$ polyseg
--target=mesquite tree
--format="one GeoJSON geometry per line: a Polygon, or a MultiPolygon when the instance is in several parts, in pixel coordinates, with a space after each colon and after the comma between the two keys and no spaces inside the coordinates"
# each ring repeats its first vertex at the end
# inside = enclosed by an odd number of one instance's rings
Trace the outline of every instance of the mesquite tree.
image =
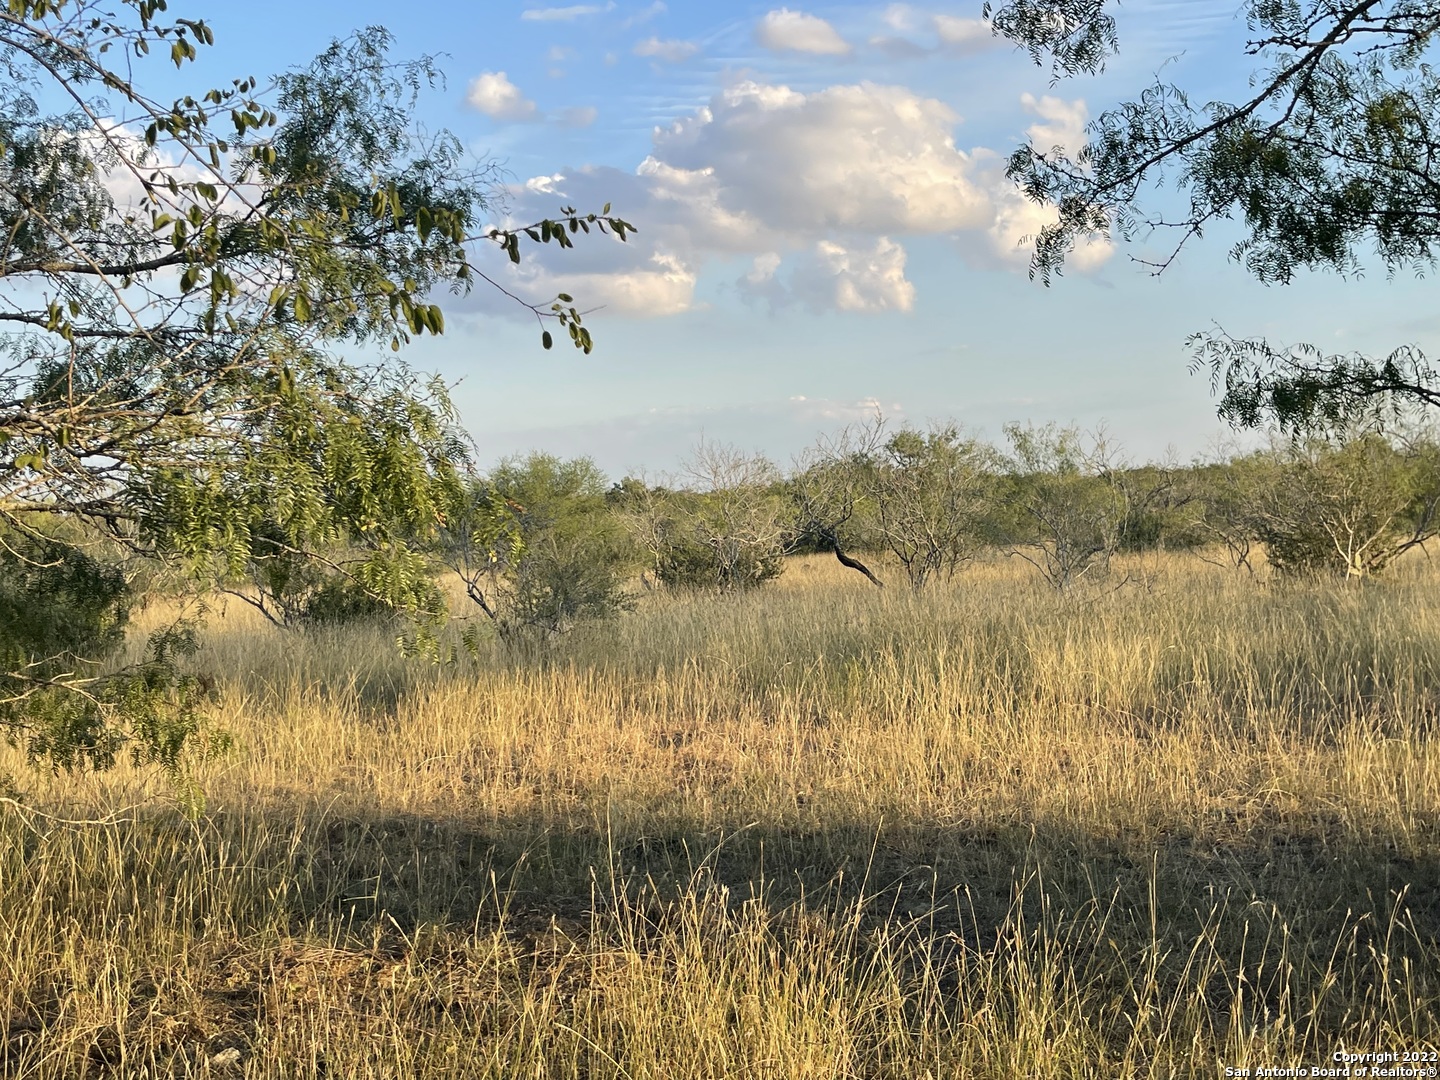
{"type": "Polygon", "coordinates": [[[1429,432],[1387,437],[1370,430],[1278,442],[1266,455],[1265,482],[1253,486],[1240,509],[1249,532],[1264,544],[1269,564],[1283,574],[1332,574],[1358,580],[1381,572],[1403,553],[1426,542],[1440,530],[1440,447],[1429,432]]]}
{"type": "MultiPolygon", "coordinates": [[[[452,135],[423,136],[411,118],[416,96],[439,76],[429,61],[393,64],[385,31],[375,28],[333,45],[308,68],[279,75],[267,91],[250,77],[161,102],[142,89],[145,57],[183,67],[214,39],[203,20],[164,19],[165,0],[125,0],[109,9],[84,0],[12,0],[0,18],[0,604],[66,613],[57,623],[36,617],[0,621],[0,727],[58,765],[107,764],[123,746],[172,768],[196,723],[202,682],[184,679],[174,661],[191,639],[178,630],[156,637],[148,663],[117,674],[99,664],[123,628],[130,592],[115,557],[170,558],[224,586],[249,579],[244,595],[280,622],[330,582],[345,581],[374,599],[430,617],[439,609],[423,553],[456,497],[466,452],[441,386],[417,379],[402,366],[345,362],[339,350],[378,342],[395,350],[445,325],[433,294],[483,279],[479,251],[519,260],[521,235],[569,247],[571,233],[593,227],[625,238],[624,220],[563,210],[559,219],[505,232],[485,227],[494,171],[469,160],[452,135]]],[[[588,351],[592,341],[567,295],[533,306],[588,351]]]]}
{"type": "Polygon", "coordinates": [[[934,579],[948,580],[981,549],[984,533],[983,521],[994,489],[995,455],[989,446],[965,435],[955,425],[934,425],[925,431],[905,427],[889,436],[875,449],[866,482],[877,511],[879,539],[901,564],[912,587],[918,590],[934,579]]]}
{"type": "Polygon", "coordinates": [[[876,457],[885,441],[883,421],[878,417],[870,423],[848,427],[833,436],[824,436],[797,460],[790,487],[796,506],[796,536],[810,538],[833,553],[841,564],[860,573],[876,587],[883,588],[885,583],[853,552],[857,546],[879,541],[873,488],[877,475],[876,457]]]}
{"type": "Polygon", "coordinates": [[[468,595],[501,639],[509,643],[543,643],[585,622],[612,618],[631,605],[624,581],[640,557],[621,520],[607,504],[607,480],[590,458],[563,460],[542,452],[507,460],[468,487],[465,512],[451,516],[444,533],[444,561],[462,577],[468,595]]]}
{"type": "Polygon", "coordinates": [[[1011,447],[1009,488],[1003,501],[1013,518],[1003,527],[1010,553],[1032,564],[1048,584],[1064,591],[1085,578],[1104,575],[1121,544],[1131,509],[1131,494],[1102,431],[1088,436],[1073,427],[1009,425],[1004,430],[1011,447]]]}
{"type": "MultiPolygon", "coordinates": [[[[1159,274],[1188,242],[1222,220],[1239,220],[1244,229],[1231,254],[1265,283],[1286,283],[1301,269],[1328,268],[1351,274],[1376,260],[1388,271],[1432,269],[1440,252],[1440,70],[1433,63],[1440,8],[1427,0],[1247,0],[1237,10],[1249,30],[1244,52],[1256,65],[1248,80],[1237,79],[1232,96],[1202,104],[1175,83],[1157,80],[1099,115],[1089,126],[1087,144],[1077,151],[1028,144],[1011,155],[1009,173],[1031,197],[1056,209],[1057,217],[1038,237],[1031,272],[1048,281],[1060,272],[1070,248],[1091,233],[1172,237],[1170,250],[1148,265],[1159,274]],[[1185,194],[1178,201],[1149,199],[1160,185],[1185,194]]],[[[1440,380],[1422,351],[1403,344],[1385,357],[1328,353],[1310,346],[1281,348],[1216,332],[1192,337],[1197,367],[1208,367],[1221,397],[1221,414],[1241,427],[1274,421],[1289,431],[1346,424],[1392,406],[1440,404],[1440,380]]],[[[1059,80],[1100,72],[1118,48],[1123,28],[1112,14],[1117,0],[999,0],[984,5],[996,32],[1022,45],[1059,80]]]]}

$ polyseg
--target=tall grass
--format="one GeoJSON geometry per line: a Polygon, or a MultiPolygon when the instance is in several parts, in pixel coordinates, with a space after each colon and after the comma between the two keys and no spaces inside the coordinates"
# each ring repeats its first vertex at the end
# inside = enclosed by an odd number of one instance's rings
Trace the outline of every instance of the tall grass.
{"type": "Polygon", "coordinates": [[[526,658],[499,650],[450,666],[403,660],[381,630],[279,635],[233,607],[211,618],[203,661],[222,681],[217,722],[236,736],[232,754],[196,768],[207,809],[193,820],[173,808],[164,779],[125,767],[101,778],[35,775],[13,754],[0,760],[26,791],[0,808],[0,1075],[15,1076],[943,1077],[1220,1075],[1224,1067],[1328,1065],[1336,1051],[1422,1051],[1440,1046],[1440,597],[1440,576],[1422,558],[1367,586],[1265,584],[1178,556],[1139,559],[1105,589],[1058,597],[1010,563],[985,564],[924,595],[874,588],[823,559],[797,559],[774,588],[737,598],[647,596],[637,613],[526,658]]]}

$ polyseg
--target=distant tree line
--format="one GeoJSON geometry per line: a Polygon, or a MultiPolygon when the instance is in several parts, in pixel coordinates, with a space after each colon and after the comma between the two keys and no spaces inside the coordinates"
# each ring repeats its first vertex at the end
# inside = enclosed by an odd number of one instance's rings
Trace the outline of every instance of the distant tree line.
{"type": "Polygon", "coordinates": [[[433,553],[437,563],[457,572],[486,625],[508,642],[544,640],[590,620],[619,615],[645,590],[702,590],[722,594],[757,589],[782,574],[788,554],[830,554],[877,586],[923,588],[952,579],[982,552],[1029,562],[1039,581],[1061,592],[1108,576],[1119,553],[1162,549],[1185,550],[1253,575],[1264,562],[1277,575],[1368,578],[1435,534],[1440,496],[1440,441],[1432,431],[1382,434],[1370,429],[1273,441],[1262,449],[1189,464],[1125,462],[1105,433],[1054,425],[1005,427],[1003,446],[992,445],[949,424],[891,429],[878,420],[820,440],[787,473],[764,457],[721,446],[701,445],[680,476],[656,482],[632,476],[610,485],[589,459],[565,461],[544,453],[507,461],[459,491],[433,553]]]}
{"type": "MultiPolygon", "coordinates": [[[[1440,525],[1440,438],[1432,431],[1361,430],[1274,440],[1261,449],[1188,464],[1126,462],[1104,433],[1059,426],[1007,426],[1000,446],[948,424],[892,429],[878,420],[820,440],[787,471],[759,455],[717,445],[701,445],[682,474],[659,481],[630,476],[614,484],[588,459],[563,460],[543,452],[504,461],[487,473],[458,473],[435,489],[427,522],[399,513],[375,526],[405,545],[404,579],[376,582],[352,570],[363,553],[339,537],[316,558],[269,558],[217,565],[199,588],[239,596],[286,630],[385,620],[411,648],[439,649],[438,620],[459,614],[463,625],[456,646],[476,650],[491,638],[510,648],[536,649],[581,625],[622,615],[647,591],[699,591],[722,595],[754,590],[779,577],[792,553],[830,555],[877,587],[923,589],[952,580],[979,556],[1024,559],[1044,586],[1063,592],[1108,579],[1117,554],[1161,549],[1184,550],[1242,573],[1365,579],[1384,572],[1400,555],[1432,538],[1440,525]],[[453,574],[467,599],[448,612],[446,579],[453,574]],[[403,582],[408,601],[393,599],[403,582]]],[[[98,663],[120,646],[133,600],[149,592],[197,589],[196,578],[136,558],[123,544],[91,544],[80,557],[0,561],[0,625],[8,627],[5,665],[22,674],[43,662],[98,663]]],[[[174,761],[196,729],[204,695],[173,698],[173,663],[195,647],[187,629],[158,639],[166,669],[151,682],[145,665],[130,675],[126,693],[146,696],[162,722],[150,735],[174,761]]],[[[62,764],[107,762],[121,746],[86,742],[86,714],[57,699],[23,734],[32,756],[62,764]]],[[[26,539],[33,549],[68,544],[75,525],[59,514],[26,539]]]]}

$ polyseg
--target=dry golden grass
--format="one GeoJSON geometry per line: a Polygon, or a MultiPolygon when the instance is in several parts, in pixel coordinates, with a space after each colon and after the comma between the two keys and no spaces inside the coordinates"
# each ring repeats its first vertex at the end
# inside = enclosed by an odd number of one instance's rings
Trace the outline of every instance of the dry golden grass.
{"type": "Polygon", "coordinates": [[[1440,574],[1421,557],[1367,587],[1266,585],[1175,555],[1136,560],[1123,587],[1061,599],[1009,562],[981,565],[924,597],[875,589],[827,560],[799,558],[772,590],[725,600],[645,596],[637,613],[524,660],[497,653],[449,667],[403,660],[381,633],[276,634],[233,605],[211,619],[204,662],[223,682],[218,722],[236,735],[235,752],[196,771],[208,808],[192,822],[169,805],[165,780],[123,768],[103,778],[38,777],[13,755],[0,760],[26,787],[25,808],[0,806],[0,1073],[7,1076],[678,1077],[1220,1076],[1224,1067],[1330,1065],[1336,1051],[1430,1051],[1440,1045],[1440,574]]]}

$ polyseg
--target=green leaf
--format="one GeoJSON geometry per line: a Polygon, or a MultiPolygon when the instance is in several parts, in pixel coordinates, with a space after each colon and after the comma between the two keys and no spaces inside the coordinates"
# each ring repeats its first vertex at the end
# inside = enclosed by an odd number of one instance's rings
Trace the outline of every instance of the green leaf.
{"type": "Polygon", "coordinates": [[[304,292],[297,292],[294,298],[294,315],[297,321],[304,322],[308,322],[311,314],[311,309],[309,299],[304,292]]]}
{"type": "Polygon", "coordinates": [[[544,349],[549,350],[553,347],[553,338],[550,332],[547,330],[542,332],[542,345],[544,349]]]}

